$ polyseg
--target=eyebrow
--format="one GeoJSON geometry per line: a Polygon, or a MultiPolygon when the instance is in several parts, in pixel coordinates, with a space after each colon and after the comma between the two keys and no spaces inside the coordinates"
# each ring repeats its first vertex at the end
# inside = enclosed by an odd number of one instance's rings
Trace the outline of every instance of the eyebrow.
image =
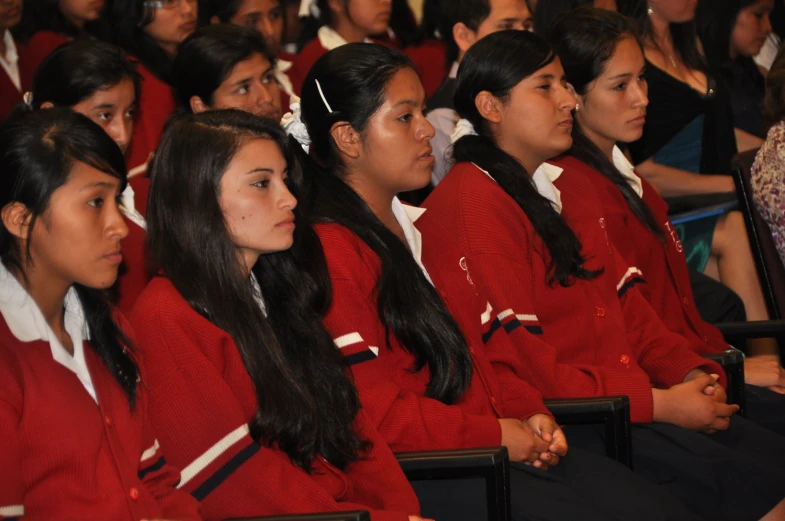
{"type": "Polygon", "coordinates": [[[625,73],[619,74],[609,78],[611,80],[615,80],[624,78],[628,78],[633,76],[633,73],[629,72],[625,73]]]}
{"type": "Polygon", "coordinates": [[[261,172],[262,173],[266,173],[273,174],[274,172],[275,171],[271,168],[265,167],[259,167],[251,170],[244,175],[250,175],[252,174],[261,172]]]}
{"type": "Polygon", "coordinates": [[[97,182],[88,183],[82,186],[79,190],[79,192],[92,188],[106,188],[111,190],[116,189],[119,185],[118,183],[114,183],[105,181],[95,181],[97,182]]]}
{"type": "Polygon", "coordinates": [[[111,109],[115,107],[115,105],[111,103],[103,103],[92,107],[95,109],[111,109]]]}
{"type": "Polygon", "coordinates": [[[420,106],[420,105],[417,101],[410,99],[406,99],[398,102],[393,106],[396,107],[403,105],[409,105],[416,108],[420,106]]]}
{"type": "MultiPolygon", "coordinates": [[[[497,23],[517,23],[515,22],[521,21],[522,19],[515,17],[510,17],[502,19],[497,23]]],[[[526,20],[524,19],[523,19],[524,22],[526,20]]]]}

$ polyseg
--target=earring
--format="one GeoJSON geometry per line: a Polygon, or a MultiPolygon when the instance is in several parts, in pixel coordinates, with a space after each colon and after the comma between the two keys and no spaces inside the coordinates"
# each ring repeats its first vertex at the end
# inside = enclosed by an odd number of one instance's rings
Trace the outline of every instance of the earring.
{"type": "Polygon", "coordinates": [[[650,3],[647,8],[647,15],[650,16],[652,15],[653,11],[653,10],[650,3]]]}
{"type": "Polygon", "coordinates": [[[577,103],[576,102],[575,111],[576,112],[580,111],[580,105],[577,103]]]}

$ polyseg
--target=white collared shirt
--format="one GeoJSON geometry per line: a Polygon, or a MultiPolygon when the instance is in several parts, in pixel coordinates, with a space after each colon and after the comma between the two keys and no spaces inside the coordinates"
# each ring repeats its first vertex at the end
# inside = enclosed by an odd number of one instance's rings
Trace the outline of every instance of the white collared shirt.
{"type": "Polygon", "coordinates": [[[18,52],[13,38],[9,30],[6,30],[3,36],[6,52],[5,56],[0,55],[0,64],[17,90],[21,93],[22,89],[18,60],[19,60],[18,52]]]}
{"type": "Polygon", "coordinates": [[[73,345],[73,356],[64,348],[50,327],[36,303],[10,271],[0,262],[0,311],[13,335],[21,342],[45,341],[49,343],[52,356],[54,360],[75,374],[91,397],[97,402],[97,397],[87,365],[85,357],[83,341],[89,339],[89,332],[84,315],[84,311],[74,288],[70,288],[64,300],[64,325],[73,345]]]}
{"type": "MultiPolygon", "coordinates": [[[[546,198],[551,202],[554,209],[560,214],[562,210],[562,206],[560,192],[553,183],[559,178],[563,171],[560,167],[547,163],[543,163],[537,168],[532,176],[532,179],[539,194],[546,198]]],[[[491,175],[487,171],[472,163],[476,167],[495,181],[491,175]]]]}
{"type": "Polygon", "coordinates": [[[414,222],[425,213],[426,209],[402,204],[399,199],[395,197],[392,204],[392,209],[396,219],[403,229],[406,240],[410,250],[415,260],[425,276],[428,280],[433,285],[431,277],[422,263],[422,236],[418,229],[414,226],[414,222]]]}
{"type": "Polygon", "coordinates": [[[274,71],[274,75],[276,80],[286,94],[290,96],[294,95],[293,85],[287,73],[293,66],[294,63],[286,60],[278,59],[274,71]]]}
{"type": "Polygon", "coordinates": [[[135,193],[129,183],[120,196],[120,204],[119,208],[122,214],[141,228],[147,231],[145,218],[135,209],[135,193]]]}
{"type": "MultiPolygon", "coordinates": [[[[342,36],[333,29],[327,25],[323,25],[318,31],[317,36],[322,47],[329,51],[348,43],[342,36]]],[[[364,42],[367,43],[374,43],[371,39],[365,37],[364,42]]]]}
{"type": "Polygon", "coordinates": [[[643,188],[641,180],[635,172],[634,167],[618,146],[614,146],[612,158],[614,165],[626,179],[628,183],[633,189],[639,197],[643,197],[643,188]]]}

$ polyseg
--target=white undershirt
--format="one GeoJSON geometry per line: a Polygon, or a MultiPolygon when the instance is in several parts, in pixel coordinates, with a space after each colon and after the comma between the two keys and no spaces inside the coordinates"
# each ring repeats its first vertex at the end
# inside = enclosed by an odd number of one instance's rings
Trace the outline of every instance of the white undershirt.
{"type": "Polygon", "coordinates": [[[18,53],[15,43],[10,31],[6,30],[3,36],[3,40],[6,48],[6,52],[4,56],[0,54],[0,64],[15,87],[21,94],[22,88],[18,60],[19,60],[18,53]]]}

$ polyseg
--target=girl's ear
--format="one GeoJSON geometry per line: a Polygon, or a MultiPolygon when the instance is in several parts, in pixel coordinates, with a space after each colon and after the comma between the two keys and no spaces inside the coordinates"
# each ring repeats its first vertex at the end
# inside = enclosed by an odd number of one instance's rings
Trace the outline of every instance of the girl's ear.
{"type": "Polygon", "coordinates": [[[488,91],[481,91],[475,98],[475,106],[482,117],[492,123],[500,123],[502,119],[502,110],[503,106],[501,101],[488,91]]]}
{"type": "Polygon", "coordinates": [[[469,28],[463,22],[459,22],[454,25],[452,31],[454,40],[462,53],[465,53],[477,40],[477,33],[469,28]]]}
{"type": "Polygon", "coordinates": [[[21,240],[27,240],[30,232],[29,227],[30,219],[31,215],[29,209],[23,204],[19,202],[12,202],[5,206],[0,213],[4,226],[12,235],[21,240]]]}
{"type": "Polygon", "coordinates": [[[330,10],[334,13],[339,15],[343,15],[347,14],[348,7],[348,3],[344,0],[328,0],[328,6],[330,10]]]}
{"type": "Polygon", "coordinates": [[[201,113],[210,109],[202,100],[199,96],[192,96],[189,101],[190,107],[194,114],[201,113]]]}
{"type": "Polygon", "coordinates": [[[361,150],[362,142],[360,134],[347,122],[336,122],[331,128],[330,133],[340,153],[354,159],[359,157],[361,150]]]}

